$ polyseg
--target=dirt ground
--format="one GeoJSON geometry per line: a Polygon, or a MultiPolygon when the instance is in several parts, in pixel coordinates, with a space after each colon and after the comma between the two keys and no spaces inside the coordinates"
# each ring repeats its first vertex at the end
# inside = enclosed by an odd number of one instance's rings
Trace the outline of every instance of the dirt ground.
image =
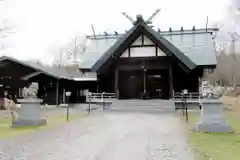
{"type": "Polygon", "coordinates": [[[69,123],[66,125],[50,129],[9,140],[0,142],[0,159],[5,160],[56,160],[133,160],[190,160],[194,159],[192,152],[188,145],[186,136],[184,133],[184,128],[177,115],[173,113],[162,113],[156,114],[136,113],[102,112],[100,113],[94,114],[84,119],[80,119],[69,123]]]}

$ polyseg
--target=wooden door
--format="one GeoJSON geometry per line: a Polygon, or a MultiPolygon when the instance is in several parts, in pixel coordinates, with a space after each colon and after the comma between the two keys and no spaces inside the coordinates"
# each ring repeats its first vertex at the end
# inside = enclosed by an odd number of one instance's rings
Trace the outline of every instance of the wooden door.
{"type": "Polygon", "coordinates": [[[147,73],[147,91],[149,95],[150,98],[158,98],[165,99],[169,98],[169,84],[168,79],[169,81],[168,74],[168,70],[148,70],[147,73]]]}
{"type": "Polygon", "coordinates": [[[140,98],[141,94],[143,91],[143,73],[140,71],[120,71],[119,74],[119,98],[122,99],[129,99],[140,98]]]}

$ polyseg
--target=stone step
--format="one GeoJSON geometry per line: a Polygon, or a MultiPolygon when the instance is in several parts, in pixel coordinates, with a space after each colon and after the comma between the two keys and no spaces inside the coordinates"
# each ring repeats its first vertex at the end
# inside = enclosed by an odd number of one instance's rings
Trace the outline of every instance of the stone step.
{"type": "Polygon", "coordinates": [[[139,112],[160,112],[175,111],[175,106],[173,101],[171,100],[116,100],[108,109],[108,110],[115,111],[127,111],[132,112],[130,111],[139,112]]]}
{"type": "Polygon", "coordinates": [[[111,107],[106,110],[108,111],[112,111],[127,112],[137,112],[152,113],[167,112],[175,112],[175,108],[165,107],[167,108],[155,108],[139,107],[127,107],[129,108],[125,107],[126,108],[122,107],[111,107]]]}

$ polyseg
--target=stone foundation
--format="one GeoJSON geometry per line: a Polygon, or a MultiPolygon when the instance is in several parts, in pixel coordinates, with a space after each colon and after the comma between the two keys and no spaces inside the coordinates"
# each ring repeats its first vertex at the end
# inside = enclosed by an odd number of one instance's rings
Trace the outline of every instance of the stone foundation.
{"type": "Polygon", "coordinates": [[[222,132],[227,133],[232,132],[232,128],[227,122],[223,114],[223,105],[221,101],[217,99],[205,99],[207,100],[202,100],[202,104],[201,117],[200,121],[196,124],[194,130],[198,132],[222,132]]]}
{"type": "Polygon", "coordinates": [[[12,127],[28,126],[42,126],[47,124],[47,120],[44,118],[36,120],[22,119],[19,118],[19,119],[13,121],[12,123],[12,127]]]}
{"type": "Polygon", "coordinates": [[[28,99],[19,99],[18,102],[21,103],[21,108],[18,113],[19,113],[19,115],[17,119],[12,122],[12,127],[29,126],[40,126],[48,124],[46,119],[42,117],[41,110],[42,110],[41,105],[42,100],[40,99],[26,98],[28,99]]]}

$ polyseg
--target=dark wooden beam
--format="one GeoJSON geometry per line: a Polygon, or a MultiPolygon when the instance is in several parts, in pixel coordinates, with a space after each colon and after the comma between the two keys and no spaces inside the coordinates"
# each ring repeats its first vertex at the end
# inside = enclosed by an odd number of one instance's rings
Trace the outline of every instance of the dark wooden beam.
{"type": "MultiPolygon", "coordinates": [[[[144,66],[147,69],[168,69],[170,65],[169,63],[154,63],[150,61],[149,63],[145,63],[144,66]]],[[[142,66],[143,68],[143,64],[121,64],[123,65],[119,65],[118,69],[121,70],[139,70],[143,69],[142,66]]]]}
{"type": "Polygon", "coordinates": [[[196,67],[201,69],[210,68],[215,69],[216,67],[216,65],[200,65],[196,67]]]}
{"type": "Polygon", "coordinates": [[[97,77],[97,81],[96,88],[97,93],[99,93],[99,79],[97,77]]]}
{"type": "Polygon", "coordinates": [[[134,48],[147,47],[154,47],[156,46],[151,44],[149,45],[131,45],[130,48],[134,48]]]}
{"type": "Polygon", "coordinates": [[[173,78],[172,71],[172,67],[170,67],[169,70],[169,92],[170,96],[168,97],[173,98],[173,78]]]}
{"type": "Polygon", "coordinates": [[[144,45],[144,37],[142,33],[141,35],[142,41],[142,45],[144,45]]]}
{"type": "Polygon", "coordinates": [[[66,94],[64,86],[63,88],[63,102],[65,105],[66,101],[66,94]]]}
{"type": "Polygon", "coordinates": [[[189,73],[190,71],[184,64],[180,63],[178,63],[178,65],[185,73],[189,73]]]}
{"type": "Polygon", "coordinates": [[[118,88],[119,84],[118,86],[119,73],[118,69],[115,69],[115,82],[114,86],[115,90],[115,96],[118,100],[119,96],[119,89],[118,88]]]}
{"type": "Polygon", "coordinates": [[[119,60],[120,62],[123,61],[133,61],[144,60],[148,61],[152,60],[156,61],[156,60],[160,62],[173,61],[174,61],[174,58],[173,57],[165,56],[157,56],[159,57],[154,56],[152,57],[134,57],[126,58],[122,58],[119,60]]]}
{"type": "Polygon", "coordinates": [[[131,51],[129,46],[128,51],[128,57],[131,57],[131,51]]]}
{"type": "Polygon", "coordinates": [[[156,44],[155,47],[155,55],[158,56],[158,48],[156,44]]]}
{"type": "Polygon", "coordinates": [[[97,83],[96,90],[98,94],[99,92],[99,88],[100,84],[99,86],[100,82],[100,75],[101,74],[97,73],[97,83]]]}

